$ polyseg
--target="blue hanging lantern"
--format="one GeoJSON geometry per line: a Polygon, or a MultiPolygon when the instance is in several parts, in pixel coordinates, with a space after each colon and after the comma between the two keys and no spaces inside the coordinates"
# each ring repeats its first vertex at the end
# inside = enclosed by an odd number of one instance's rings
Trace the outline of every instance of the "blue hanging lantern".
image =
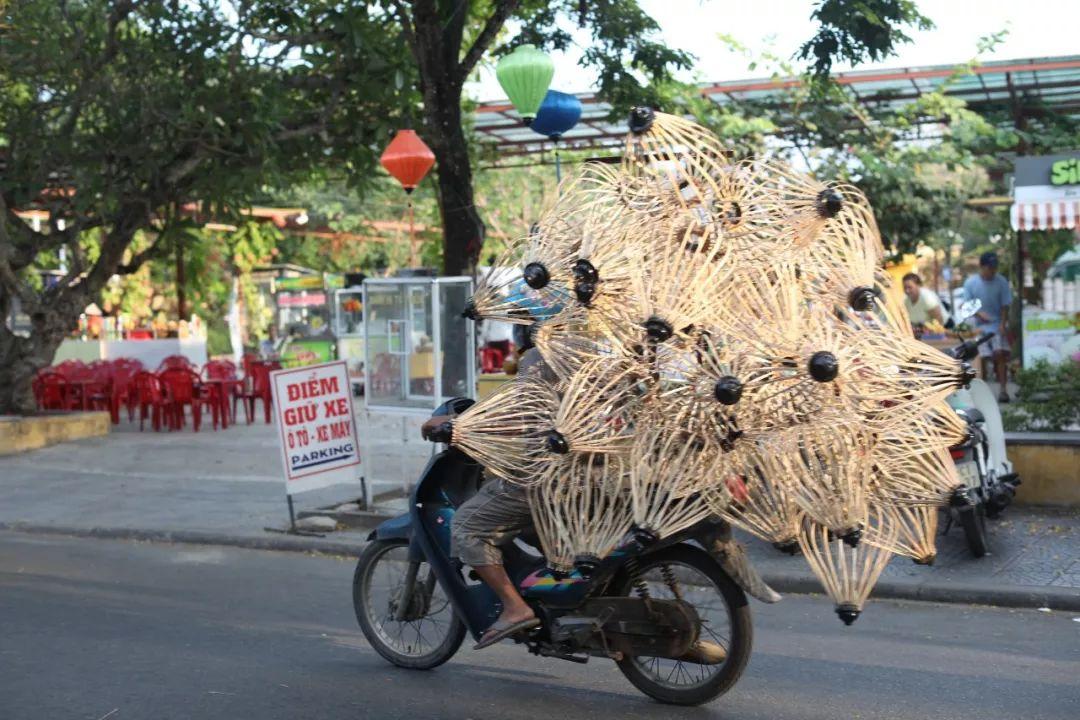
{"type": "Polygon", "coordinates": [[[582,112],[582,103],[575,95],[552,90],[548,90],[531,125],[531,129],[554,140],[558,140],[563,134],[575,126],[580,119],[582,112]]]}

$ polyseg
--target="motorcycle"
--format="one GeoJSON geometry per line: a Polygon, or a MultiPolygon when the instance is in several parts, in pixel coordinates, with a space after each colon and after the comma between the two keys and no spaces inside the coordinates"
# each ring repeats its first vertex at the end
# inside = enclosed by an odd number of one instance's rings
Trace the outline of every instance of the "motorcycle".
{"type": "MultiPolygon", "coordinates": [[[[668,704],[695,705],[710,701],[728,691],[742,675],[751,654],[753,628],[746,593],[770,603],[780,599],[752,569],[741,546],[732,539],[729,525],[719,520],[710,520],[662,541],[643,531],[631,531],[621,546],[599,563],[564,574],[549,570],[536,537],[525,534],[503,547],[505,569],[542,625],[512,638],[534,655],[584,663],[595,657],[612,659],[627,679],[643,693],[668,704]],[[718,645],[724,651],[705,658],[693,651],[699,639],[718,645]]],[[[431,669],[451,659],[468,634],[478,641],[502,610],[494,593],[450,554],[450,530],[456,509],[477,491],[482,480],[482,467],[452,447],[433,456],[412,492],[408,514],[386,521],[373,531],[354,571],[353,598],[357,620],[370,645],[387,661],[405,668],[431,669]]],[[[434,411],[433,415],[460,414],[473,402],[458,397],[434,411]]]]}
{"type": "MultiPolygon", "coordinates": [[[[997,518],[1012,501],[1021,481],[1007,457],[1001,413],[992,391],[986,382],[977,378],[948,398],[949,403],[968,426],[968,437],[964,442],[950,450],[964,486],[952,495],[948,509],[949,519],[945,532],[955,523],[961,527],[971,554],[978,559],[988,552],[987,518],[997,518]]],[[[979,346],[991,340],[995,334],[987,333],[974,340],[967,340],[953,349],[951,354],[958,359],[969,361],[976,358],[979,346]]],[[[966,317],[974,316],[981,304],[975,300],[962,304],[961,313],[966,317]]]]}

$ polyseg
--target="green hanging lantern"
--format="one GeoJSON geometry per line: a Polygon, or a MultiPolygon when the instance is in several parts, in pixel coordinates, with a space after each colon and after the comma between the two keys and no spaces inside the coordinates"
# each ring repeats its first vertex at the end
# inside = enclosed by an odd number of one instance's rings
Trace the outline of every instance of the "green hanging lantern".
{"type": "Polygon", "coordinates": [[[544,99],[554,74],[554,64],[549,56],[530,44],[519,45],[513,52],[502,57],[496,66],[496,76],[501,86],[515,108],[526,124],[531,123],[544,99]]]}

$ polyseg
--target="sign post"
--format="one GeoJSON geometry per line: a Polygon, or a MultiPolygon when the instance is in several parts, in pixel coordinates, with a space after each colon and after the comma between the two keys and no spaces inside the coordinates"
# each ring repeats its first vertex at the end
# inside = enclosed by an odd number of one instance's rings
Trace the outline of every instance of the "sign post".
{"type": "Polygon", "coordinates": [[[297,534],[292,498],[293,494],[336,484],[356,482],[357,468],[361,461],[351,394],[351,387],[345,361],[337,361],[323,364],[276,371],[271,374],[273,400],[281,448],[291,533],[297,534]]]}

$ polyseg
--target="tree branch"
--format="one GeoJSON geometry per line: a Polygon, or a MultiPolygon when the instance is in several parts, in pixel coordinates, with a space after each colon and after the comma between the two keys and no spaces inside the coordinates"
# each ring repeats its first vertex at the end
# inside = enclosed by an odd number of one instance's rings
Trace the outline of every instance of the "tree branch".
{"type": "Polygon", "coordinates": [[[520,0],[499,0],[492,14],[485,23],[484,27],[460,62],[455,79],[460,84],[464,83],[483,55],[491,45],[509,17],[517,8],[520,0]]]}
{"type": "Polygon", "coordinates": [[[418,48],[416,38],[416,34],[410,17],[406,9],[402,0],[394,0],[393,5],[407,42],[415,57],[418,53],[418,48]]]}
{"type": "Polygon", "coordinates": [[[126,263],[120,265],[116,270],[116,274],[121,275],[129,275],[138,271],[146,262],[160,259],[166,257],[171,250],[168,243],[161,239],[163,233],[158,235],[153,244],[141,251],[133,255],[131,259],[126,263]]]}

